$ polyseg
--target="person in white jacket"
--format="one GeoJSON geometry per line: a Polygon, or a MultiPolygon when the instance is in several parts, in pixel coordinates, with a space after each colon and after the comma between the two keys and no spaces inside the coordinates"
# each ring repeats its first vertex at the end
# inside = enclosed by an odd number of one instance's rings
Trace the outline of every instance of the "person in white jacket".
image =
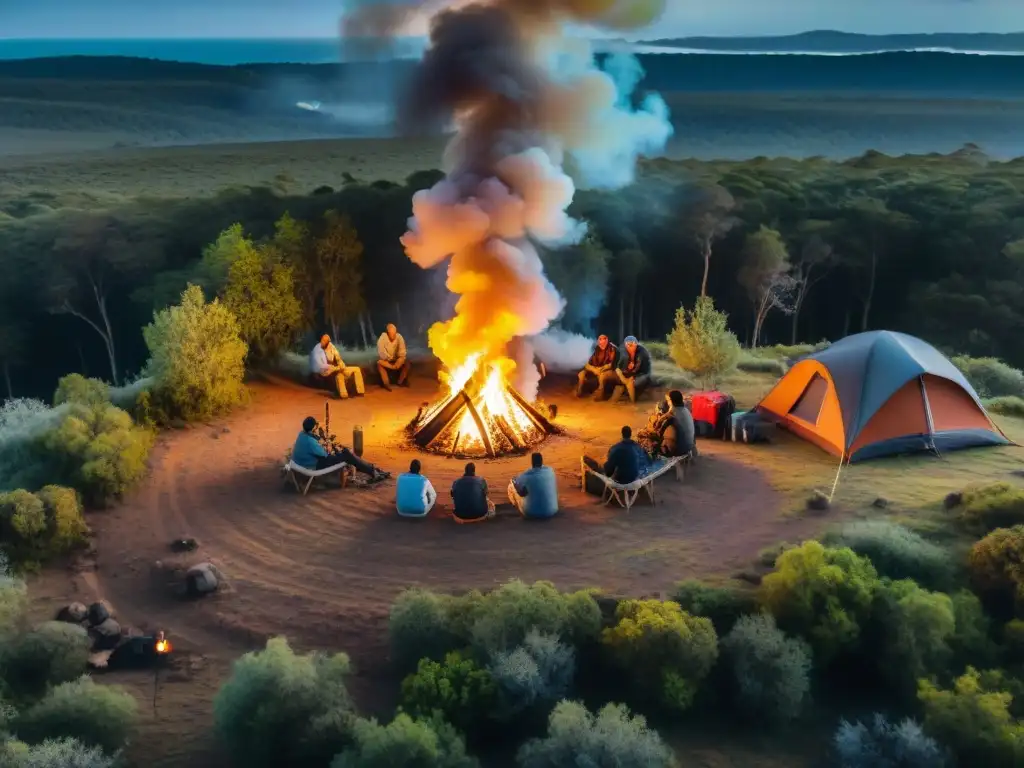
{"type": "Polygon", "coordinates": [[[397,386],[403,386],[407,385],[411,365],[407,358],[407,349],[405,340],[394,324],[388,324],[384,333],[379,338],[377,346],[378,352],[378,359],[377,366],[382,386],[387,390],[391,390],[390,372],[395,372],[397,376],[397,386]]]}

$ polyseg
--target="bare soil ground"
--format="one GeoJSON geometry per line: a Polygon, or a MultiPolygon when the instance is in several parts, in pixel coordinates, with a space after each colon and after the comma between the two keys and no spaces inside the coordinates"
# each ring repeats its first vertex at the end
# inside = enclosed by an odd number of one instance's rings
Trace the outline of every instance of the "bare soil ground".
{"type": "MultiPolygon", "coordinates": [[[[359,668],[352,686],[364,710],[382,712],[394,703],[395,685],[387,668],[386,621],[389,604],[402,589],[415,585],[450,591],[492,587],[512,578],[551,580],[562,589],[596,587],[616,595],[657,595],[685,577],[732,573],[747,567],[759,549],[782,540],[797,540],[813,532],[816,521],[780,514],[784,499],[756,469],[730,459],[731,444],[704,440],[702,458],[682,485],[669,476],[658,481],[656,506],[640,505],[630,513],[602,505],[579,490],[579,460],[582,452],[602,456],[625,422],[640,428],[652,403],[611,405],[572,400],[565,388],[541,394],[561,407],[557,421],[567,433],[547,440],[542,451],[559,476],[562,514],[546,523],[525,522],[512,512],[480,525],[460,526],[447,517],[450,485],[462,471],[464,461],[420,453],[406,446],[403,429],[421,403],[436,396],[436,383],[422,377],[410,388],[388,393],[370,386],[366,397],[331,403],[332,430],[347,438],[356,424],[363,425],[367,458],[398,474],[418,455],[439,493],[439,505],[426,520],[399,520],[393,512],[394,480],[372,488],[315,488],[304,498],[284,483],[279,469],[305,415],[323,416],[324,394],[284,382],[254,385],[252,405],[221,423],[165,434],[155,452],[151,476],[141,490],[120,507],[91,516],[95,534],[95,566],[42,576],[34,587],[41,612],[69,599],[108,598],[126,624],[165,630],[188,659],[184,669],[161,684],[152,716],[153,680],[150,675],[121,673],[109,677],[130,687],[146,705],[145,725],[131,757],[162,765],[224,764],[211,742],[212,700],[234,657],[276,635],[286,635],[295,647],[346,650],[359,668]],[[201,602],[185,602],[174,596],[168,578],[173,567],[206,560],[216,563],[230,583],[224,592],[201,602]],[[170,552],[171,540],[195,536],[201,548],[187,557],[170,552]]],[[[525,456],[476,462],[497,503],[504,501],[507,481],[526,466],[525,456]]],[[[710,765],[757,765],[750,753],[732,758],[720,751],[710,765]]]]}

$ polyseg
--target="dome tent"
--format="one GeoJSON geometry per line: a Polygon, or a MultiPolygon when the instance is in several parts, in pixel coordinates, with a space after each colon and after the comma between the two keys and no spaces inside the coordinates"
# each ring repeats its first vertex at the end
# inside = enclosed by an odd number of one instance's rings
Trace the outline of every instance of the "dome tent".
{"type": "Polygon", "coordinates": [[[754,410],[820,447],[851,462],[918,451],[940,452],[978,446],[1007,445],[1011,443],[990,419],[979,398],[965,377],[944,355],[924,341],[905,334],[888,331],[873,331],[850,336],[797,362],[754,410]]]}

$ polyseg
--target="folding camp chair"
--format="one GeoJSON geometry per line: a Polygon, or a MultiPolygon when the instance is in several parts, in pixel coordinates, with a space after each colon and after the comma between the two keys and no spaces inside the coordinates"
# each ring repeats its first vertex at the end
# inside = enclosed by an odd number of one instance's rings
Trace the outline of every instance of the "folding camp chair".
{"type": "Polygon", "coordinates": [[[283,470],[291,479],[296,489],[305,497],[314,480],[332,474],[336,472],[340,474],[340,484],[342,488],[347,487],[348,481],[353,472],[353,468],[346,463],[342,463],[319,470],[312,470],[296,464],[289,459],[283,466],[283,470]],[[298,479],[300,475],[306,479],[305,486],[301,485],[298,479]]]}
{"type": "Polygon", "coordinates": [[[689,454],[685,457],[674,457],[668,460],[654,471],[628,484],[621,484],[587,466],[581,457],[581,488],[585,489],[587,472],[599,479],[603,484],[602,501],[607,507],[613,500],[629,512],[638,497],[641,490],[645,490],[652,506],[655,502],[654,480],[673,469],[678,480],[684,480],[685,460],[689,461],[689,454]]]}

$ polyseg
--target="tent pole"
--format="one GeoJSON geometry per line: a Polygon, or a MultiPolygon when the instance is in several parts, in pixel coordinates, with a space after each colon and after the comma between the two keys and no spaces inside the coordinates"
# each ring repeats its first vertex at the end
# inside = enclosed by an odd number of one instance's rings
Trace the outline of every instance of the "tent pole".
{"type": "Polygon", "coordinates": [[[831,504],[838,485],[839,480],[843,463],[845,459],[845,453],[841,455],[841,458],[834,481],[829,497],[829,503],[831,504]]]}

